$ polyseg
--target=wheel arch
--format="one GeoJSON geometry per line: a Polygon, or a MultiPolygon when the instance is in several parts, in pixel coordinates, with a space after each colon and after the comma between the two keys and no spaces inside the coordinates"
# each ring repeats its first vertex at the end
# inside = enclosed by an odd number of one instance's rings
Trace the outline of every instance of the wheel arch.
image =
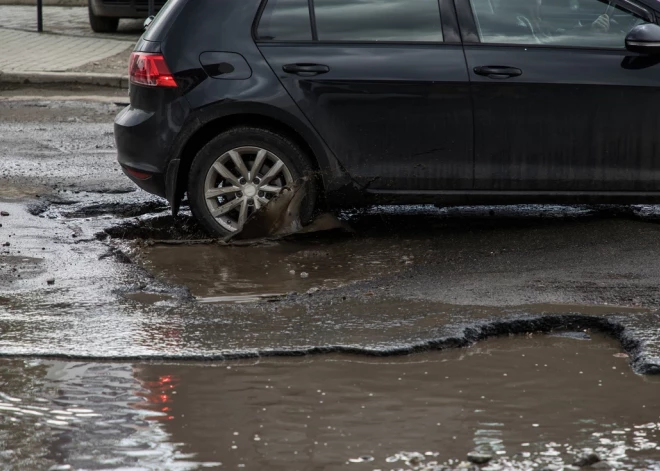
{"type": "Polygon", "coordinates": [[[323,143],[312,130],[306,129],[302,123],[296,123],[297,119],[277,109],[271,110],[267,107],[254,107],[243,104],[232,110],[227,110],[221,113],[204,111],[196,121],[198,125],[194,131],[189,133],[179,152],[176,152],[177,165],[169,165],[166,180],[168,198],[172,206],[173,213],[176,214],[180,203],[186,190],[187,178],[194,158],[197,154],[208,142],[221,133],[234,127],[243,126],[259,127],[284,136],[290,139],[302,148],[310,158],[310,163],[315,171],[319,172],[319,195],[323,197],[326,178],[335,172],[337,167],[323,143]]]}

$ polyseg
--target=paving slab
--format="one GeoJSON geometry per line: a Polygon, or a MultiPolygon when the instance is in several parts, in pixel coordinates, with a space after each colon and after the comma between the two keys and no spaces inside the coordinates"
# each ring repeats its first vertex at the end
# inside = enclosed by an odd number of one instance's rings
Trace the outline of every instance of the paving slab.
{"type": "MultiPolygon", "coordinates": [[[[143,20],[137,19],[120,19],[118,31],[114,33],[96,33],[91,30],[89,23],[87,6],[79,7],[50,6],[43,8],[44,31],[48,33],[66,34],[64,35],[116,39],[136,42],[143,30],[143,20]]],[[[34,0],[31,5],[0,5],[0,28],[13,29],[36,32],[37,28],[37,12],[34,0]]]]}
{"type": "Polygon", "coordinates": [[[18,30],[0,29],[0,44],[3,44],[3,49],[0,55],[0,72],[62,72],[113,56],[133,47],[133,42],[101,38],[79,37],[32,33],[18,30]]]}
{"type": "Polygon", "coordinates": [[[142,31],[141,21],[137,20],[122,21],[118,32],[110,34],[97,34],[90,30],[86,7],[44,7],[44,33],[36,33],[36,8],[32,6],[10,5],[0,5],[0,43],[3,47],[0,53],[0,82],[19,84],[72,84],[95,85],[119,88],[128,88],[127,73],[128,57],[142,31]]]}

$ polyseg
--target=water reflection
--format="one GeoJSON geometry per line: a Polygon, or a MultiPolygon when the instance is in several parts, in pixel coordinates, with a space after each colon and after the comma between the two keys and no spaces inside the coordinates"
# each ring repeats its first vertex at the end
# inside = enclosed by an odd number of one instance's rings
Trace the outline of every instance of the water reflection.
{"type": "Polygon", "coordinates": [[[173,442],[161,423],[172,418],[167,413],[167,385],[141,383],[135,376],[135,368],[129,364],[91,363],[76,363],[49,361],[3,360],[0,369],[3,393],[0,398],[0,431],[5,451],[0,456],[0,465],[5,469],[129,469],[178,470],[199,469],[199,463],[190,461],[179,450],[182,444],[173,442]]]}
{"type": "Polygon", "coordinates": [[[213,363],[81,363],[50,361],[3,360],[0,364],[0,439],[4,444],[0,457],[0,468],[11,469],[127,469],[182,470],[203,468],[273,470],[405,469],[422,470],[441,464],[456,468],[471,450],[493,455],[489,469],[519,469],[572,462],[582,451],[593,451],[619,469],[660,469],[660,400],[658,380],[633,375],[617,343],[593,333],[590,340],[540,336],[488,340],[470,349],[377,359],[342,355],[213,363]]]}

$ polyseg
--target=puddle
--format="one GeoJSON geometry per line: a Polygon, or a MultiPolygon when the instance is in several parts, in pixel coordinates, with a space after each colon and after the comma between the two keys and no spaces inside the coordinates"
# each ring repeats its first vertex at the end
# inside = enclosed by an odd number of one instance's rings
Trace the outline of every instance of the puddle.
{"type": "Polygon", "coordinates": [[[355,234],[321,234],[301,236],[249,247],[226,247],[211,243],[190,217],[183,215],[176,218],[169,216],[143,217],[104,229],[110,240],[130,241],[154,278],[178,286],[187,286],[200,301],[208,303],[245,303],[269,300],[294,292],[301,294],[350,285],[345,291],[362,291],[360,295],[368,295],[375,284],[387,285],[390,295],[456,304],[506,306],[529,304],[569,304],[653,307],[660,305],[656,290],[659,273],[653,256],[657,251],[659,227],[656,222],[660,213],[657,206],[640,207],[549,206],[529,205],[525,206],[437,208],[427,206],[381,207],[366,211],[342,213],[341,218],[355,230],[355,234]],[[376,280],[372,283],[358,283],[366,280],[376,280]]]}
{"type": "Polygon", "coordinates": [[[394,238],[372,238],[342,236],[338,237],[275,242],[251,247],[225,247],[216,245],[160,246],[146,248],[142,255],[143,266],[163,280],[176,285],[185,285],[201,302],[252,302],[284,295],[292,292],[305,293],[311,290],[337,288],[358,280],[363,280],[394,273],[413,263],[423,243],[413,240],[401,240],[394,238]]]}
{"type": "Polygon", "coordinates": [[[619,344],[597,333],[588,340],[543,336],[490,339],[468,349],[381,359],[342,355],[211,363],[80,363],[37,360],[4,360],[0,362],[0,438],[3,442],[0,464],[5,469],[47,469],[54,465],[88,469],[161,469],[336,470],[405,470],[458,469],[469,452],[477,451],[494,457],[485,470],[521,470],[573,463],[582,453],[593,452],[616,469],[660,469],[660,384],[658,380],[633,374],[619,344]]]}

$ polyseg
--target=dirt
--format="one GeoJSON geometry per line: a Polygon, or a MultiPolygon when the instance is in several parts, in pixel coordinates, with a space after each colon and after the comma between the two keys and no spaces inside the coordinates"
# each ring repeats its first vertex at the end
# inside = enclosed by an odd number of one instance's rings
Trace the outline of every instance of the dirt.
{"type": "Polygon", "coordinates": [[[125,51],[105,59],[89,63],[77,68],[70,69],[66,72],[98,73],[111,74],[128,75],[128,71],[129,59],[133,49],[131,47],[125,51]]]}
{"type": "MultiPolygon", "coordinates": [[[[90,100],[89,96],[99,92],[98,88],[70,86],[68,90],[49,88],[12,88],[8,83],[0,93],[0,123],[5,123],[8,127],[14,124],[23,123],[27,124],[26,129],[16,131],[22,134],[29,133],[38,139],[53,139],[52,135],[57,133],[56,124],[62,124],[101,123],[105,124],[112,123],[116,115],[128,102],[127,92],[123,90],[112,90],[109,95],[104,95],[96,100],[90,100]],[[52,136],[41,136],[47,132],[52,136]],[[53,101],[49,93],[58,101],[53,101]],[[35,123],[42,125],[34,128],[35,123]]],[[[11,138],[7,136],[5,143],[11,138]]]]}
{"type": "Polygon", "coordinates": [[[163,215],[155,217],[136,221],[123,222],[111,226],[105,229],[104,233],[114,238],[124,240],[143,241],[154,240],[175,240],[179,241],[186,240],[208,240],[209,237],[192,217],[185,215],[174,217],[170,215],[163,215]]]}
{"type": "MultiPolygon", "coordinates": [[[[168,206],[165,201],[158,200],[146,202],[142,204],[136,203],[119,203],[121,202],[91,204],[69,212],[63,212],[63,216],[69,218],[77,218],[96,217],[104,215],[110,215],[125,218],[135,217],[144,215],[162,212],[167,210],[168,206]]],[[[53,202],[56,204],[62,204],[59,202],[53,202]]]]}

